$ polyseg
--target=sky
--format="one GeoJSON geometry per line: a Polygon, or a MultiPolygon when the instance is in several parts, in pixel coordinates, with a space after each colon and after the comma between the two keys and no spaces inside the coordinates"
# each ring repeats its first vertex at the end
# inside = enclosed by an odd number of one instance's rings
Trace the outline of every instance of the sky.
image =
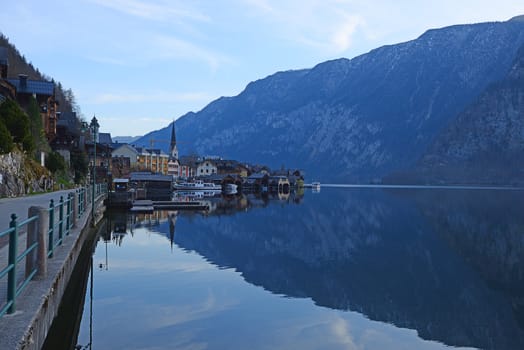
{"type": "Polygon", "coordinates": [[[279,71],[308,68],[327,60],[343,57],[352,58],[378,47],[415,39],[427,30],[457,24],[507,20],[524,12],[524,1],[510,0],[426,0],[185,0],[23,0],[11,1],[3,0],[0,13],[0,30],[36,68],[74,91],[84,119],[89,120],[96,115],[102,132],[108,132],[115,136],[138,136],[163,127],[190,111],[198,111],[220,96],[237,96],[249,82],[260,79],[279,71]]]}

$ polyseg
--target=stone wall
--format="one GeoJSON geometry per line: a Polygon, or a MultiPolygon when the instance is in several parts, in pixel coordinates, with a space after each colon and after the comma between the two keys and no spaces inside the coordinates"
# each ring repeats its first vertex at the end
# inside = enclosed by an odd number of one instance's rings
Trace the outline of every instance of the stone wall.
{"type": "Polygon", "coordinates": [[[0,198],[7,197],[16,197],[25,195],[31,193],[42,192],[52,188],[53,181],[50,176],[47,170],[31,160],[27,160],[23,153],[17,151],[0,155],[0,198]]]}

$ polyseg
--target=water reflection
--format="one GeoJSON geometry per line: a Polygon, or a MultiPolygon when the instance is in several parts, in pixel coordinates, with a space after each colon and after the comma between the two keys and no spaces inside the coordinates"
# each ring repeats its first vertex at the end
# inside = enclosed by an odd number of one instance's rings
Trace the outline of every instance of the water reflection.
{"type": "Polygon", "coordinates": [[[171,246],[197,253],[219,268],[231,268],[240,273],[245,281],[278,295],[296,298],[310,298],[316,305],[338,310],[359,312],[370,319],[416,330],[420,337],[453,346],[465,346],[489,349],[515,349],[524,347],[524,286],[523,273],[524,251],[524,226],[522,192],[418,190],[344,190],[323,188],[322,192],[308,197],[293,193],[288,196],[264,196],[244,195],[210,199],[210,212],[161,211],[148,214],[129,215],[122,213],[111,215],[105,240],[119,246],[139,228],[145,228],[167,238],[171,246]]]}

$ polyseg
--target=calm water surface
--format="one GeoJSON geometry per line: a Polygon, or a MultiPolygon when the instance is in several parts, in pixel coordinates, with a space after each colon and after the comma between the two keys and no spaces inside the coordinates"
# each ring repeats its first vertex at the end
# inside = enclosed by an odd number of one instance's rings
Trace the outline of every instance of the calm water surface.
{"type": "Polygon", "coordinates": [[[433,349],[451,348],[524,349],[524,191],[324,188],[319,193],[263,198],[248,196],[214,200],[213,209],[208,215],[178,211],[161,211],[150,214],[111,214],[94,253],[92,273],[89,278],[77,344],[95,349],[433,349]]]}

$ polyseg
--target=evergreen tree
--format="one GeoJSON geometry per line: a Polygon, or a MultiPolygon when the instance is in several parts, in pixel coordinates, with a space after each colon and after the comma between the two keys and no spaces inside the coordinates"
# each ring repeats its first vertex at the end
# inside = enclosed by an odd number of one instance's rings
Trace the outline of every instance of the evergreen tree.
{"type": "Polygon", "coordinates": [[[63,157],[57,152],[53,151],[54,152],[50,152],[46,158],[45,163],[46,168],[53,173],[55,173],[58,171],[64,171],[66,168],[66,163],[63,157]]]}
{"type": "Polygon", "coordinates": [[[12,137],[7,128],[1,119],[0,120],[0,154],[3,154],[8,153],[12,151],[13,147],[12,137]]]}
{"type": "Polygon", "coordinates": [[[15,143],[20,144],[23,150],[29,153],[32,153],[34,149],[34,143],[30,129],[30,122],[28,117],[21,109],[15,101],[7,100],[0,104],[0,118],[9,132],[12,136],[15,143]]]}
{"type": "Polygon", "coordinates": [[[30,121],[31,127],[31,135],[34,141],[37,155],[41,152],[49,152],[49,145],[45,136],[45,131],[44,131],[41,117],[38,104],[35,98],[31,96],[28,108],[28,116],[30,121]]]}

